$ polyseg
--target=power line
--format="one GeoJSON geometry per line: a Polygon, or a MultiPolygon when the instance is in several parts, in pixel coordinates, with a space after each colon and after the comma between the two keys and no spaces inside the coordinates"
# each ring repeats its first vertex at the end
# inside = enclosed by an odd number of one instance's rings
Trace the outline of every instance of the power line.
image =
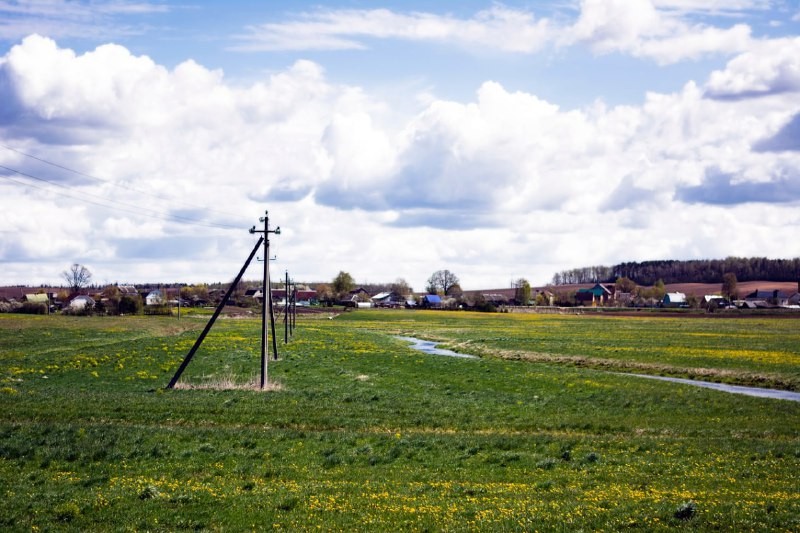
{"type": "Polygon", "coordinates": [[[174,199],[163,196],[150,192],[141,190],[94,176],[48,160],[39,157],[0,143],[0,147],[13,152],[51,166],[95,181],[103,184],[108,185],[155,198],[163,201],[182,205],[237,218],[241,218],[241,215],[222,211],[195,204],[174,199]]]}
{"type": "MultiPolygon", "coordinates": [[[[195,219],[162,213],[156,210],[145,208],[132,204],[109,199],[105,197],[88,193],[77,193],[121,206],[126,206],[133,209],[128,209],[91,200],[67,193],[59,193],[66,197],[90,204],[109,209],[147,217],[193,225],[224,229],[241,229],[241,227],[227,224],[211,223],[195,219]]],[[[18,175],[71,191],[70,187],[5,166],[0,164],[0,168],[18,175]]],[[[5,175],[0,175],[0,177],[18,185],[35,188],[49,192],[54,192],[43,186],[24,182],[5,175]]]]}

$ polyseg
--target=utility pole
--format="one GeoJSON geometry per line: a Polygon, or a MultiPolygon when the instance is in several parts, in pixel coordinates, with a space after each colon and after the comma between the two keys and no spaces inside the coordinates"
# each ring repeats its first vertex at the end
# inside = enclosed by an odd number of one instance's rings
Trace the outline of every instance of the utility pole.
{"type": "MultiPolygon", "coordinates": [[[[270,286],[269,297],[269,318],[271,326],[272,332],[272,342],[274,354],[275,354],[274,359],[276,360],[278,359],[277,342],[276,340],[277,338],[275,330],[275,318],[274,313],[272,295],[271,288],[270,286]]],[[[268,259],[270,261],[274,261],[278,258],[274,256],[268,259]]],[[[257,261],[262,261],[262,259],[258,257],[257,261]]]]}
{"type": "Polygon", "coordinates": [[[294,280],[291,280],[292,294],[291,305],[290,332],[290,336],[293,337],[295,326],[296,328],[296,321],[297,299],[297,286],[294,280]]]}
{"type": "Polygon", "coordinates": [[[276,334],[275,321],[273,299],[271,290],[270,286],[269,295],[269,305],[270,323],[272,335],[273,356],[273,360],[278,360],[277,338],[276,334]]]}
{"type": "Polygon", "coordinates": [[[288,344],[289,326],[289,314],[290,310],[289,303],[289,280],[288,269],[285,273],[285,294],[284,317],[284,344],[288,344]]]}
{"type": "MultiPolygon", "coordinates": [[[[266,315],[267,313],[267,305],[269,305],[270,316],[272,327],[273,343],[275,334],[274,327],[274,316],[272,312],[272,299],[269,274],[269,234],[273,233],[277,235],[280,234],[280,226],[273,230],[269,230],[269,221],[268,212],[265,211],[265,216],[260,218],[259,221],[264,223],[264,230],[256,230],[254,225],[250,230],[250,233],[264,233],[264,252],[263,287],[262,322],[261,363],[261,374],[260,387],[263,391],[267,384],[268,362],[268,335],[266,315]]],[[[275,356],[277,360],[277,346],[274,346],[275,356]]]]}
{"type": "Polygon", "coordinates": [[[290,331],[293,338],[293,333],[296,328],[297,303],[297,287],[296,283],[292,280],[292,320],[290,326],[290,331]]]}

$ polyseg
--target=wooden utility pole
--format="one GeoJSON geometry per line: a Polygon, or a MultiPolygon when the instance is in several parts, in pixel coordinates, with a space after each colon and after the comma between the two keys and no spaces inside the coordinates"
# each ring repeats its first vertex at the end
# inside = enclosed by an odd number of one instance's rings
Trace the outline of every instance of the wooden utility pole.
{"type": "Polygon", "coordinates": [[[290,332],[293,338],[294,329],[296,328],[297,302],[297,285],[292,281],[292,304],[291,308],[292,310],[290,326],[290,332]]]}
{"type": "Polygon", "coordinates": [[[284,307],[284,344],[288,344],[289,326],[289,310],[290,312],[289,303],[289,280],[288,269],[285,273],[285,283],[284,290],[285,294],[284,307]]]}
{"type": "Polygon", "coordinates": [[[275,359],[277,359],[277,346],[275,342],[274,317],[272,305],[272,300],[269,271],[269,234],[273,233],[277,235],[280,234],[280,226],[273,230],[269,230],[269,221],[268,212],[265,212],[265,216],[260,218],[259,221],[264,223],[264,230],[256,230],[254,225],[250,230],[250,233],[263,233],[264,245],[263,295],[262,313],[261,358],[261,372],[260,387],[262,390],[266,387],[268,380],[268,326],[266,318],[267,306],[269,306],[270,321],[272,328],[274,351],[275,359]]]}

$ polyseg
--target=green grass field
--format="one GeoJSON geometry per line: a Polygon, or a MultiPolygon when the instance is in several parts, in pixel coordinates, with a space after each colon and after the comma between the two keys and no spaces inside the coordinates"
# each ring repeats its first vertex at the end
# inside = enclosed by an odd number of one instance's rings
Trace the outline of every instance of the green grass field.
{"type": "MultiPolygon", "coordinates": [[[[743,318],[734,319],[483,314],[364,310],[342,314],[335,319],[301,317],[293,340],[268,367],[275,390],[164,389],[205,323],[205,318],[128,317],[98,318],[0,315],[0,498],[0,528],[7,530],[303,530],[560,531],[677,530],[800,531],[800,403],[732,395],[684,385],[627,377],[618,372],[652,373],[798,390],[800,381],[800,322],[795,319],[743,318]],[[482,355],[478,360],[426,355],[412,350],[393,335],[406,335],[440,341],[458,351],[482,355]]],[[[198,387],[233,381],[253,382],[259,371],[259,322],[249,319],[220,319],[181,380],[198,387]]]]}

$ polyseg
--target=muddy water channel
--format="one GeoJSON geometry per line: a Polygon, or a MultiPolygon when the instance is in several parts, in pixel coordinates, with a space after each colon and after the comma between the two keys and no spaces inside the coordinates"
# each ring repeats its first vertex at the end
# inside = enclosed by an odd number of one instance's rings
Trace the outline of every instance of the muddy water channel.
{"type": "MultiPolygon", "coordinates": [[[[678,378],[640,374],[618,373],[618,375],[640,378],[653,379],[712,389],[729,393],[746,395],[756,397],[795,401],[800,402],[800,393],[780,390],[732,385],[678,378]]],[[[459,353],[449,350],[437,348],[437,343],[411,337],[395,336],[400,340],[411,343],[410,348],[429,354],[471,359],[478,359],[472,355],[459,353]]]]}

